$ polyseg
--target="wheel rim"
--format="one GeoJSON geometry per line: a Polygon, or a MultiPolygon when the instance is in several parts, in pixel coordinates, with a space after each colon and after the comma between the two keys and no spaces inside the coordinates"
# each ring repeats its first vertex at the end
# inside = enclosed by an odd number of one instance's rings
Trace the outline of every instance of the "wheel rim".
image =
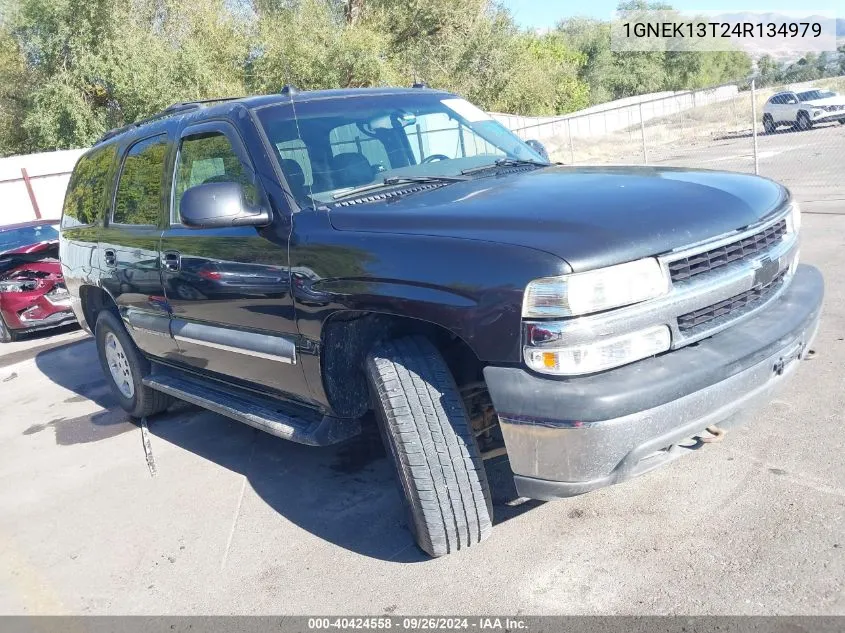
{"type": "Polygon", "coordinates": [[[113,333],[107,332],[105,339],[105,356],[113,380],[118,389],[124,397],[131,399],[134,395],[134,385],[131,368],[121,343],[113,333]]]}
{"type": "Polygon", "coordinates": [[[809,120],[807,116],[802,114],[799,118],[799,127],[803,130],[805,130],[809,128],[809,120]]]}

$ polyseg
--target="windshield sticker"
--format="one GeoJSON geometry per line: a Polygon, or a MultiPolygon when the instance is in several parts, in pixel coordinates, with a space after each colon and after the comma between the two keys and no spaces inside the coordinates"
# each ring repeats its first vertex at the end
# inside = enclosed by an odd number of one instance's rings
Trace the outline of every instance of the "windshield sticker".
{"type": "Polygon", "coordinates": [[[492,120],[492,117],[474,105],[463,99],[458,98],[443,99],[442,103],[456,113],[471,123],[488,120],[492,120]]]}

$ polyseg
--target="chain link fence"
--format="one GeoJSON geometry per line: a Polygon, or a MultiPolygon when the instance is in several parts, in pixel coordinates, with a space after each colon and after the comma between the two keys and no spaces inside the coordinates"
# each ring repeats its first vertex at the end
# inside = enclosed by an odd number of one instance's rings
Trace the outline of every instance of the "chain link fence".
{"type": "Polygon", "coordinates": [[[773,133],[766,133],[763,127],[764,106],[775,93],[786,91],[799,92],[813,88],[828,89],[845,96],[845,76],[806,83],[756,89],[731,85],[668,95],[608,109],[595,110],[572,116],[552,118],[524,118],[502,119],[508,115],[493,115],[524,139],[536,139],[544,144],[553,160],[572,165],[644,165],[694,167],[756,173],[781,181],[802,194],[845,200],[845,126],[837,120],[815,124],[808,130],[800,130],[798,126],[782,125],[773,133]]]}

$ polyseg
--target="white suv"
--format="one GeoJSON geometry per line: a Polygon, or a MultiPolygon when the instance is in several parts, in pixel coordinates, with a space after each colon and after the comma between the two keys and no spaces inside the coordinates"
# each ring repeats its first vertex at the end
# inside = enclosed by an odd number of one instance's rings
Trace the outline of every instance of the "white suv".
{"type": "Polygon", "coordinates": [[[764,108],[763,121],[764,130],[768,133],[773,133],[778,125],[785,124],[797,127],[802,130],[808,130],[816,123],[838,121],[845,125],[845,98],[832,91],[819,89],[813,89],[803,92],[783,92],[773,95],[767,102],[764,108]]]}

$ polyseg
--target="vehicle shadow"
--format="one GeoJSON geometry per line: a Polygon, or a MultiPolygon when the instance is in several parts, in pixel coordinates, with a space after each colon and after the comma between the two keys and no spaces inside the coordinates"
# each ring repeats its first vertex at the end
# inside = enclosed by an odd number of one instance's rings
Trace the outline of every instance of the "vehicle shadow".
{"type": "MultiPolygon", "coordinates": [[[[429,560],[417,547],[408,528],[392,466],[387,458],[373,416],[364,419],[362,435],[332,447],[315,448],[288,442],[219,415],[178,402],[169,411],[147,419],[149,431],[154,437],[179,447],[221,467],[243,475],[254,492],[279,515],[320,538],[365,556],[398,562],[419,562],[429,560]]],[[[62,418],[27,429],[28,435],[49,426],[54,427],[57,442],[62,444],[102,440],[138,428],[117,405],[100,370],[93,341],[86,339],[38,354],[36,364],[41,372],[55,383],[101,406],[101,411],[69,420],[62,418]]],[[[495,523],[512,519],[537,506],[541,502],[517,500],[507,457],[500,457],[486,463],[493,496],[495,523]]],[[[157,460],[158,476],[178,478],[178,472],[167,472],[172,465],[165,460],[157,460]]]]}
{"type": "Polygon", "coordinates": [[[62,342],[58,337],[62,335],[77,332],[81,329],[78,324],[71,324],[58,328],[33,332],[20,335],[16,342],[0,344],[0,368],[8,366],[35,357],[39,352],[60,346],[62,342]]]}

